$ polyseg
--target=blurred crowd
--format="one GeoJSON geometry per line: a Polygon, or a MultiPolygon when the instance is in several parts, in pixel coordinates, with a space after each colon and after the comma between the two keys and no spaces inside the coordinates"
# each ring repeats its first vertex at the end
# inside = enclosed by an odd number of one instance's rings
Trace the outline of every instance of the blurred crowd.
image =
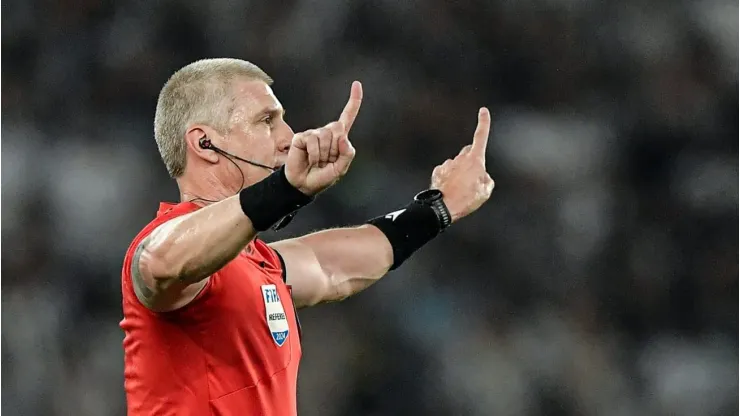
{"type": "Polygon", "coordinates": [[[595,0],[443,0],[129,1],[11,1],[2,6],[2,412],[9,415],[124,415],[120,281],[122,257],[133,236],[155,215],[159,201],[174,201],[179,195],[158,156],[152,125],[158,91],[174,70],[204,57],[237,57],[256,63],[275,79],[274,90],[288,111],[287,119],[296,132],[324,124],[338,116],[355,78],[364,82],[365,100],[352,135],[358,156],[348,176],[299,215],[289,229],[263,236],[270,241],[327,227],[353,224],[400,207],[428,184],[432,169],[471,141],[479,106],[492,108],[494,123],[487,163],[498,188],[480,212],[458,223],[369,290],[346,301],[302,311],[304,351],[299,382],[299,413],[304,416],[385,415],[606,415],[731,415],[738,409],[738,3],[728,0],[673,0],[604,2],[595,0]]]}

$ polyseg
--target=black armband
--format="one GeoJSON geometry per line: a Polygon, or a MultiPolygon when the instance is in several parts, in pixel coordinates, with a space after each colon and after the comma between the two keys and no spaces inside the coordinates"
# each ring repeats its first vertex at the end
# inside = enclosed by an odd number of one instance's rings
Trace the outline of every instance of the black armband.
{"type": "Polygon", "coordinates": [[[395,270],[416,251],[430,241],[451,224],[451,218],[449,212],[441,199],[441,192],[432,190],[423,192],[416,196],[415,200],[404,208],[380,217],[373,218],[368,223],[376,227],[385,234],[392,247],[393,253],[393,264],[389,270],[395,270]],[[430,199],[427,195],[434,192],[437,193],[430,199]]]}
{"type": "Polygon", "coordinates": [[[263,180],[242,190],[239,194],[240,205],[245,215],[249,217],[256,231],[264,231],[275,225],[280,228],[286,225],[293,217],[298,209],[310,203],[313,199],[292,186],[285,175],[285,170],[284,166],[263,180]]]}

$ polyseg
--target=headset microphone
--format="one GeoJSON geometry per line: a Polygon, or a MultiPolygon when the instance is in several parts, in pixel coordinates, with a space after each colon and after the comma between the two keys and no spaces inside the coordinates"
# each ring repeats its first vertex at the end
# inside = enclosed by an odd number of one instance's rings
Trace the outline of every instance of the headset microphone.
{"type": "Polygon", "coordinates": [[[272,167],[252,161],[248,160],[242,158],[227,152],[219,148],[212,144],[211,140],[204,137],[199,140],[199,146],[203,149],[212,150],[223,155],[255,166],[273,171],[278,170],[274,167],[272,167]]]}

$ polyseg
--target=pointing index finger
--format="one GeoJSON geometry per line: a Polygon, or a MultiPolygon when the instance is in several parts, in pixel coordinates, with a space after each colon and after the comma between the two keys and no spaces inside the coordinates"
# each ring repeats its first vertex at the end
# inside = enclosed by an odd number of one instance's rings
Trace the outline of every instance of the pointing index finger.
{"type": "Polygon", "coordinates": [[[362,85],[359,81],[355,81],[352,83],[350,97],[341,114],[339,120],[344,126],[346,132],[349,132],[358,114],[362,102],[363,94],[362,85]]]}
{"type": "Polygon", "coordinates": [[[484,159],[486,155],[486,150],[489,136],[491,121],[490,113],[488,109],[483,107],[479,110],[478,117],[478,123],[474,134],[472,147],[471,149],[471,153],[475,154],[484,159]]]}

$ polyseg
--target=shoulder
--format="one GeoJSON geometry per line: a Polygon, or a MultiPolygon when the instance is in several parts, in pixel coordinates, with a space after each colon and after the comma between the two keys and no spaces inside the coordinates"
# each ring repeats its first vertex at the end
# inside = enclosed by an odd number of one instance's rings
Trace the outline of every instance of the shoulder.
{"type": "Polygon", "coordinates": [[[162,203],[157,213],[156,217],[143,227],[133,239],[127,249],[124,258],[122,273],[122,277],[126,280],[130,279],[131,266],[132,260],[138,248],[145,239],[158,227],[167,222],[178,217],[185,215],[196,210],[198,207],[191,203],[168,204],[162,203]]]}

